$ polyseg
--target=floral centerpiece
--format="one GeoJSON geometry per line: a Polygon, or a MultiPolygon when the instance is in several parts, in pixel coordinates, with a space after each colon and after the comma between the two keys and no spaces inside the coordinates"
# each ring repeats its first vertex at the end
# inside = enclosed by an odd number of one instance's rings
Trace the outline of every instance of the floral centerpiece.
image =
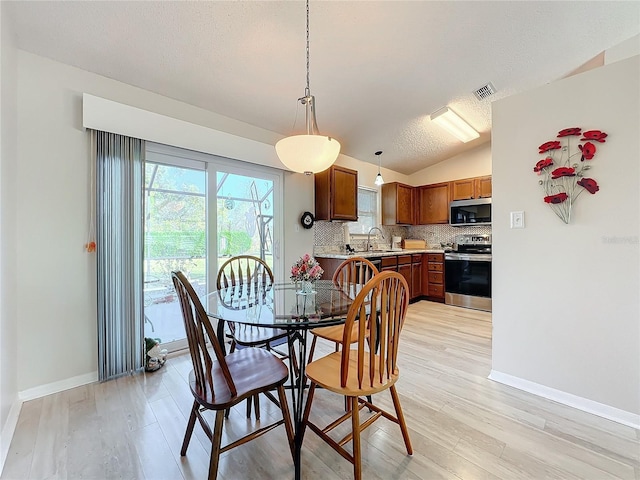
{"type": "Polygon", "coordinates": [[[570,220],[572,205],[584,190],[594,195],[600,189],[595,179],[586,177],[584,173],[592,167],[587,163],[593,159],[597,150],[595,142],[604,144],[607,134],[599,130],[591,130],[583,132],[580,127],[562,129],[556,137],[565,140],[565,145],[561,145],[562,140],[548,141],[539,146],[539,153],[547,156],[543,159],[538,161],[532,170],[536,173],[545,177],[538,182],[543,188],[545,195],[543,199],[552,209],[556,215],[568,224],[570,220]],[[575,136],[581,137],[578,141],[577,149],[572,152],[571,138],[575,136]],[[580,163],[574,161],[579,155],[580,163]]]}
{"type": "Polygon", "coordinates": [[[324,272],[315,258],[308,254],[305,254],[296,262],[291,266],[291,280],[297,284],[300,283],[302,293],[311,293],[313,290],[313,282],[320,279],[324,272]]]}

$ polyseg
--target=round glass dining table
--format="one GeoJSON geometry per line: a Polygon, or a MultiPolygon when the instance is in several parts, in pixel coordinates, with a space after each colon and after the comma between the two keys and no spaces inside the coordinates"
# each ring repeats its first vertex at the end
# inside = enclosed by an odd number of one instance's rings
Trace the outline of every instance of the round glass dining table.
{"type": "Polygon", "coordinates": [[[307,356],[307,333],[312,328],[335,325],[344,323],[348,310],[354,299],[330,281],[320,280],[315,282],[312,293],[302,293],[293,283],[276,283],[265,286],[252,282],[239,284],[211,292],[201,298],[202,303],[209,316],[218,320],[217,333],[219,341],[224,351],[225,322],[232,322],[259,327],[283,329],[288,332],[288,340],[290,351],[297,351],[297,365],[290,354],[289,365],[294,433],[294,464],[296,480],[301,478],[300,460],[304,431],[302,423],[303,417],[303,402],[306,383],[305,372],[307,356]]]}

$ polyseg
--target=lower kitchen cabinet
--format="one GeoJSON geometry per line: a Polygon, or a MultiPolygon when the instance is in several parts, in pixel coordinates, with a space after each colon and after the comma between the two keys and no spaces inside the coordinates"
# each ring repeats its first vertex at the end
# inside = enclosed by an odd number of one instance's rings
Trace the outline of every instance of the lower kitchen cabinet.
{"type": "Polygon", "coordinates": [[[381,258],[381,265],[379,270],[382,271],[397,271],[397,256],[386,256],[381,258]]]}
{"type": "Polygon", "coordinates": [[[340,264],[345,261],[343,259],[339,259],[322,257],[318,256],[316,259],[323,270],[322,280],[332,280],[335,272],[340,264]]]}
{"type": "Polygon", "coordinates": [[[411,299],[413,298],[411,273],[411,269],[412,255],[397,255],[398,266],[397,270],[405,279],[409,287],[409,298],[411,299]]]}
{"type": "Polygon", "coordinates": [[[444,302],[444,253],[428,253],[423,255],[422,284],[422,294],[430,300],[441,302],[444,302]]]}
{"type": "MultiPolygon", "coordinates": [[[[409,287],[409,297],[411,302],[423,298],[434,301],[444,302],[444,254],[440,253],[417,254],[408,254],[390,255],[372,258],[368,258],[380,272],[387,271],[394,271],[400,273],[405,279],[409,287]]],[[[335,271],[344,260],[318,256],[316,258],[324,271],[322,279],[331,280],[335,271]]]]}
{"type": "Polygon", "coordinates": [[[411,275],[411,281],[410,286],[411,290],[410,299],[412,300],[422,296],[422,254],[412,254],[411,275]]]}

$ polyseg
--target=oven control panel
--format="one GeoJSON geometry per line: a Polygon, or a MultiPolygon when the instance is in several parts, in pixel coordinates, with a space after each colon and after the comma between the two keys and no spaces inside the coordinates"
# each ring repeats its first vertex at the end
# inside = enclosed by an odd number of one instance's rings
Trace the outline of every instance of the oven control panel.
{"type": "Polygon", "coordinates": [[[491,245],[491,234],[460,234],[455,236],[455,243],[458,245],[491,245]]]}

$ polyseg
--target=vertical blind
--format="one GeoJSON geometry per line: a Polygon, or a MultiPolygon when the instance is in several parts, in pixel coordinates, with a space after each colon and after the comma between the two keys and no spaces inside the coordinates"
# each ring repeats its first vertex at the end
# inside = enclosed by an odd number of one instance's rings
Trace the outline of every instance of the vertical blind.
{"type": "Polygon", "coordinates": [[[96,226],[98,334],[98,368],[99,380],[103,381],[138,370],[144,365],[143,328],[143,203],[144,141],[107,132],[92,131],[92,154],[96,167],[96,226]]]}

